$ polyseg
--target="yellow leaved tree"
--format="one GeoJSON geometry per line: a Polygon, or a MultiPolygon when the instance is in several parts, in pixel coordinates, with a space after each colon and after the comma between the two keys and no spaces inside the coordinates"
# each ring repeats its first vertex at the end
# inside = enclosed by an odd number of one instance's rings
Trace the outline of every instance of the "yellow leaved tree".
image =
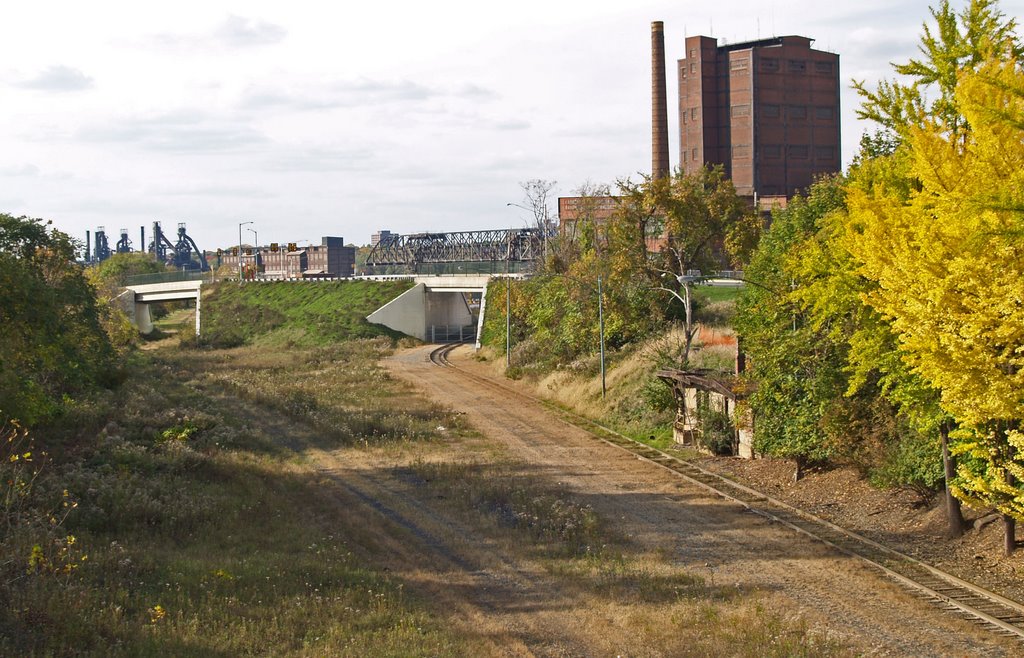
{"type": "Polygon", "coordinates": [[[960,455],[954,492],[965,501],[996,507],[1008,523],[1007,550],[1013,547],[1012,518],[1024,519],[1024,435],[1020,432],[1024,411],[1024,77],[1015,58],[995,58],[973,70],[962,70],[956,85],[955,103],[970,129],[950,125],[939,117],[910,128],[905,138],[912,154],[911,174],[921,185],[907,200],[895,194],[851,190],[848,198],[850,229],[847,248],[861,263],[860,273],[878,284],[865,300],[891,322],[906,362],[927,382],[940,391],[942,408],[958,422],[953,451],[960,455]]]}

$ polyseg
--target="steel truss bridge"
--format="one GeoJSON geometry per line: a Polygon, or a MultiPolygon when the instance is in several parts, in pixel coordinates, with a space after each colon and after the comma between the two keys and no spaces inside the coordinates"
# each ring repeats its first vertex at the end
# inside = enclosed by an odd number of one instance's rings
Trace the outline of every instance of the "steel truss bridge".
{"type": "Polygon", "coordinates": [[[413,267],[423,263],[522,262],[534,261],[543,258],[544,233],[540,228],[524,228],[444,233],[425,233],[387,236],[371,249],[367,259],[367,266],[396,266],[403,265],[413,267]]]}

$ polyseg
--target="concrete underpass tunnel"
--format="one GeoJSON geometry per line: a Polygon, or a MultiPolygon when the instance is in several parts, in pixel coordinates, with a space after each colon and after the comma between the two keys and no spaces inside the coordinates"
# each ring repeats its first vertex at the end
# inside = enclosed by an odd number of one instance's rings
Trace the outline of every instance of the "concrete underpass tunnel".
{"type": "Polygon", "coordinates": [[[431,285],[421,282],[368,316],[367,320],[431,343],[463,342],[476,341],[482,303],[487,285],[474,286],[460,285],[431,285]]]}

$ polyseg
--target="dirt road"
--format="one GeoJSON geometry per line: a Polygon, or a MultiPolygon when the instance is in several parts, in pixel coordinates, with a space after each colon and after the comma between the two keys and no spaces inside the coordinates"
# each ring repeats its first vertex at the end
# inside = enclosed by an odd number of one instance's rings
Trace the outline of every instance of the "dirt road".
{"type": "MultiPolygon", "coordinates": [[[[689,572],[787,618],[800,617],[813,628],[849,644],[855,652],[870,655],[1018,656],[1022,645],[955,618],[915,598],[861,564],[685,483],[666,471],[631,457],[556,419],[538,405],[477,385],[457,371],[433,366],[426,347],[400,353],[385,363],[394,376],[410,382],[428,397],[462,414],[483,437],[447,446],[452,458],[503,459],[527,465],[530,475],[558,483],[590,507],[630,544],[633,555],[651,563],[650,577],[689,572]]],[[[336,485],[339,498],[356,518],[372,512],[392,526],[390,534],[367,531],[389,568],[439,609],[449,611],[452,623],[478,638],[482,649],[494,655],[610,656],[672,656],[688,650],[673,643],[673,625],[699,623],[693,619],[657,618],[672,611],[669,605],[597,595],[555,574],[521,547],[497,541],[454,512],[406,467],[411,455],[316,451],[313,456],[324,478],[336,485]]],[[[471,366],[467,352],[458,349],[452,361],[471,366]]],[[[443,451],[428,458],[445,459],[443,451]]]]}

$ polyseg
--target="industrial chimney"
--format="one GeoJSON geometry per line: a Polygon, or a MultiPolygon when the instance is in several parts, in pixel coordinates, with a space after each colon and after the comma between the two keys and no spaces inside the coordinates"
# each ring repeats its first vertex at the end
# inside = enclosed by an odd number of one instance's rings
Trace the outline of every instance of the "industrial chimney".
{"type": "Polygon", "coordinates": [[[652,178],[657,179],[668,175],[670,166],[669,161],[668,122],[664,34],[663,21],[654,21],[651,25],[652,63],[652,178]]]}

